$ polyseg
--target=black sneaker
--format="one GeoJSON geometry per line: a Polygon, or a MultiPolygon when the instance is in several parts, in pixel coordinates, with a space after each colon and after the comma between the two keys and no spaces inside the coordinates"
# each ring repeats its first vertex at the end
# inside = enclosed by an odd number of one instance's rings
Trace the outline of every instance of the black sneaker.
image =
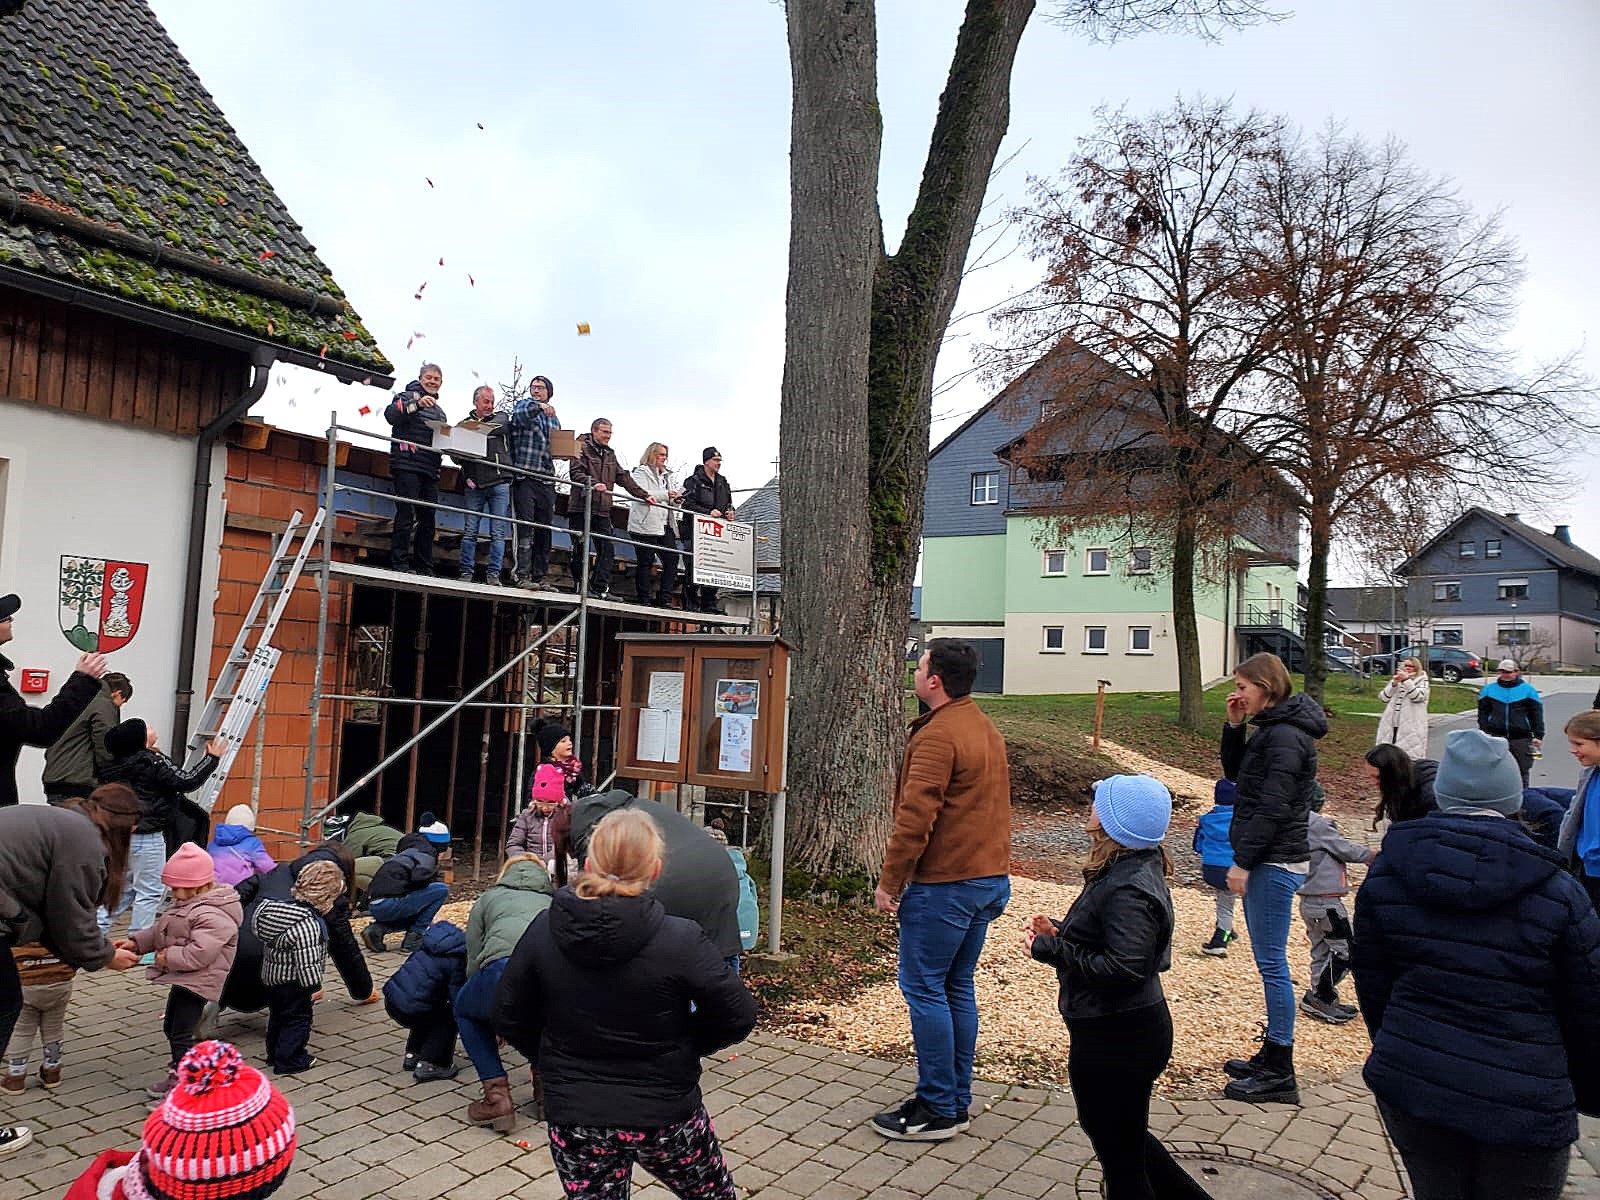
{"type": "Polygon", "coordinates": [[[414,1053],[406,1052],[403,1057],[402,1070],[406,1072],[414,1072],[418,1066],[419,1061],[417,1057],[414,1053]]]}
{"type": "Polygon", "coordinates": [[[366,948],[375,953],[382,953],[386,951],[386,946],[384,942],[384,929],[375,921],[371,921],[363,930],[361,936],[366,948]]]}
{"type": "Polygon", "coordinates": [[[412,1073],[415,1081],[421,1083],[454,1079],[460,1073],[460,1067],[453,1062],[441,1065],[418,1061],[412,1073]]]}
{"type": "Polygon", "coordinates": [[[1334,1001],[1325,1000],[1308,991],[1303,996],[1299,1006],[1300,1011],[1311,1017],[1329,1024],[1336,1025],[1347,1023],[1353,1019],[1357,1011],[1334,1001]]]}
{"type": "Polygon", "coordinates": [[[968,1117],[942,1117],[929,1110],[919,1097],[914,1096],[898,1108],[873,1117],[872,1125],[875,1132],[889,1139],[911,1141],[943,1141],[954,1137],[968,1128],[970,1123],[968,1117]]]}
{"type": "Polygon", "coordinates": [[[1227,946],[1236,939],[1236,935],[1231,931],[1224,931],[1217,927],[1210,940],[1201,947],[1202,953],[1212,956],[1223,957],[1227,956],[1227,946]]]}
{"type": "Polygon", "coordinates": [[[1348,1013],[1348,1019],[1352,1020],[1359,1015],[1359,1007],[1352,1005],[1348,1005],[1341,1003],[1336,1003],[1335,1008],[1342,1013],[1348,1013]]]}
{"type": "Polygon", "coordinates": [[[26,1126],[0,1126],[0,1157],[22,1149],[31,1143],[32,1139],[31,1129],[26,1126]]]}

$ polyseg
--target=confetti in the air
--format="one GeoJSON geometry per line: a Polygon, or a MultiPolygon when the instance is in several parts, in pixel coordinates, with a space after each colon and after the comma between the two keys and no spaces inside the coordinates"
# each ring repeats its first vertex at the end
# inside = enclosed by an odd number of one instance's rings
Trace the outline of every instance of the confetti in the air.
{"type": "Polygon", "coordinates": [[[422,298],[422,294],[428,284],[425,280],[424,282],[420,284],[414,295],[414,299],[420,300],[422,298]]]}
{"type": "Polygon", "coordinates": [[[468,274],[469,286],[475,287],[475,281],[474,277],[470,274],[468,274]]]}
{"type": "Polygon", "coordinates": [[[425,177],[425,181],[430,188],[434,188],[435,186],[431,178],[425,177]]]}
{"type": "Polygon", "coordinates": [[[445,259],[441,256],[438,260],[438,265],[442,267],[445,266],[445,259]]]}
{"type": "Polygon", "coordinates": [[[359,415],[364,416],[370,416],[372,412],[371,406],[363,405],[358,408],[359,415]]]}
{"type": "Polygon", "coordinates": [[[581,322],[577,324],[577,331],[579,336],[589,336],[591,333],[591,328],[589,323],[581,322]]]}
{"type": "MultiPolygon", "coordinates": [[[[477,127],[479,130],[483,130],[486,128],[482,122],[477,123],[477,127]]],[[[61,150],[61,147],[56,148],[61,150]]]]}

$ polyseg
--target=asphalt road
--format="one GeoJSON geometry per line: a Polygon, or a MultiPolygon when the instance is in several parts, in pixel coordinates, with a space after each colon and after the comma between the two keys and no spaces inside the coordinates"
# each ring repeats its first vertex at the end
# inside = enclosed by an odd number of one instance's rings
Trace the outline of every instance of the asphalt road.
{"type": "MultiPolygon", "coordinates": [[[[1597,681],[1596,677],[1525,676],[1543,697],[1546,732],[1542,756],[1534,761],[1529,785],[1571,788],[1576,784],[1578,767],[1569,750],[1561,729],[1570,717],[1593,706],[1597,681]]],[[[1451,730],[1476,727],[1476,713],[1458,715],[1433,715],[1428,736],[1430,757],[1437,759],[1442,755],[1446,736],[1451,730]]]]}

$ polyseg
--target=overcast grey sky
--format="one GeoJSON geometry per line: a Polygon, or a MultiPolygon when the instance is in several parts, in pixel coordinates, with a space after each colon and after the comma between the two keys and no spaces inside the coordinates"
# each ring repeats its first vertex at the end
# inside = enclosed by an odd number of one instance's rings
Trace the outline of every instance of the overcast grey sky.
{"type": "MultiPolygon", "coordinates": [[[[787,241],[788,75],[782,6],[769,0],[592,0],[580,5],[382,0],[153,0],[154,7],[406,380],[426,355],[445,367],[447,409],[465,411],[475,380],[505,380],[514,356],[554,380],[565,425],[611,416],[623,459],[633,462],[649,440],[667,441],[675,466],[697,464],[702,446],[717,444],[736,487],[755,486],[771,475],[777,454],[787,241]]],[[[1300,0],[1290,20],[1207,44],[1172,35],[1094,46],[1046,22],[1043,0],[1016,63],[1011,130],[1000,157],[1019,152],[991,189],[996,209],[1021,198],[1029,174],[1059,170],[1102,103],[1151,112],[1183,94],[1225,95],[1313,128],[1333,118],[1357,134],[1404,139],[1420,166],[1453,177],[1478,210],[1502,209],[1528,260],[1522,313],[1512,350],[1535,358],[1582,346],[1587,370],[1600,376],[1600,237],[1595,230],[1600,171],[1590,145],[1600,106],[1600,6],[1595,0],[1300,0]]],[[[896,239],[914,193],[963,5],[959,0],[879,0],[880,96],[886,127],[880,191],[887,235],[896,239]]],[[[379,417],[358,418],[359,392],[286,368],[259,411],[280,425],[320,430],[333,400],[348,422],[382,428],[379,417]]],[[[969,278],[957,311],[979,309],[1032,282],[1033,267],[1019,255],[969,278]]],[[[1600,553],[1600,514],[1588,488],[1540,517],[1570,523],[1579,544],[1600,553]]],[[[974,380],[935,398],[935,440],[987,398],[974,380]]],[[[966,338],[955,338],[940,363],[945,377],[967,368],[966,338]]],[[[957,329],[983,340],[979,321],[957,329]]]]}

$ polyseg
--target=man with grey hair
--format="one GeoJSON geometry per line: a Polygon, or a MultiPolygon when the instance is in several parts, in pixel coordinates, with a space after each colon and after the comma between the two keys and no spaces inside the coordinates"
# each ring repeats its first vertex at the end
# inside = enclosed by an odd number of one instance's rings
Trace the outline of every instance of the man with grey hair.
{"type": "Polygon", "coordinates": [[[487,385],[474,390],[472,419],[487,436],[486,457],[463,459],[461,464],[467,512],[461,545],[459,579],[470,582],[474,577],[477,539],[484,513],[488,513],[487,583],[499,584],[510,526],[506,518],[510,509],[511,473],[508,469],[512,459],[507,442],[508,416],[495,411],[495,391],[487,385]]]}
{"type": "Polygon", "coordinates": [[[443,378],[439,365],[424,362],[417,378],[395,396],[383,413],[393,430],[390,465],[396,506],[391,547],[391,570],[431,575],[436,509],[441,455],[432,449],[433,433],[429,423],[446,420],[438,401],[443,378]]]}

